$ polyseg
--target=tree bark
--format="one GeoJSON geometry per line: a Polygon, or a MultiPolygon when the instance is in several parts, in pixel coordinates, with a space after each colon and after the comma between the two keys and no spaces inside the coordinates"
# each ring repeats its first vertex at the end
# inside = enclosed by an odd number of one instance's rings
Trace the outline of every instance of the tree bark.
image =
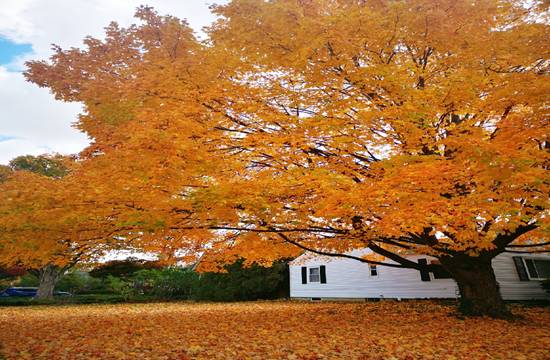
{"type": "Polygon", "coordinates": [[[485,256],[473,257],[465,255],[460,256],[446,257],[440,258],[441,263],[451,274],[457,283],[460,291],[460,304],[459,309],[462,314],[470,316],[487,316],[495,318],[509,318],[511,315],[504,302],[500,293],[498,284],[491,264],[492,256],[485,256]]]}
{"type": "Polygon", "coordinates": [[[54,265],[50,264],[40,269],[39,274],[39,285],[37,293],[34,299],[53,299],[53,295],[55,286],[60,278],[62,274],[62,269],[54,265]]]}

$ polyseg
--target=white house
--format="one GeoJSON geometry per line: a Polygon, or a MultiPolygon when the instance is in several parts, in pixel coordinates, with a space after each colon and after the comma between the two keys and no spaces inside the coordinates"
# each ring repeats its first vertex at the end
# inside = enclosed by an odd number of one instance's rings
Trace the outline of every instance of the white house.
{"type": "MultiPolygon", "coordinates": [[[[456,282],[443,271],[435,273],[422,273],[417,270],[370,265],[357,260],[304,254],[290,263],[290,297],[300,299],[357,299],[392,298],[396,299],[429,298],[457,298],[459,294],[456,282]]],[[[515,254],[504,253],[494,258],[492,263],[502,296],[507,300],[549,299],[550,297],[540,286],[540,280],[550,277],[550,255],[533,255],[519,256],[515,254]]],[[[428,256],[408,256],[410,260],[429,263],[436,260],[428,256]]],[[[365,255],[369,250],[359,250],[349,253],[356,256],[365,255]]]]}

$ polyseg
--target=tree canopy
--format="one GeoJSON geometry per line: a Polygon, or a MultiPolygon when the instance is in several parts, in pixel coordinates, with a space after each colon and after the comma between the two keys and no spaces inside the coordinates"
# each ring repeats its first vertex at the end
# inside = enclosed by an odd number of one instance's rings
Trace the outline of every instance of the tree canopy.
{"type": "Polygon", "coordinates": [[[26,78],[51,90],[59,100],[83,102],[85,109],[76,125],[95,141],[85,152],[79,176],[95,206],[106,209],[98,223],[128,239],[130,233],[146,248],[185,249],[187,254],[215,253],[221,261],[246,256],[263,264],[307,250],[340,255],[352,249],[368,247],[378,255],[360,261],[420,269],[424,266],[407,260],[407,253],[435,255],[457,280],[463,299],[479,314],[501,315],[505,312],[489,262],[503,251],[545,251],[548,244],[549,163],[550,159],[548,99],[549,49],[548,3],[506,0],[456,1],[410,0],[406,1],[296,0],[235,0],[212,9],[220,19],[208,29],[208,40],[199,42],[185,22],[141,6],[135,15],[142,23],[125,28],[109,24],[104,40],[85,38],[85,48],[64,50],[57,46],[51,60],[29,62],[26,78]],[[476,282],[491,284],[481,292],[475,289],[476,282]]]}

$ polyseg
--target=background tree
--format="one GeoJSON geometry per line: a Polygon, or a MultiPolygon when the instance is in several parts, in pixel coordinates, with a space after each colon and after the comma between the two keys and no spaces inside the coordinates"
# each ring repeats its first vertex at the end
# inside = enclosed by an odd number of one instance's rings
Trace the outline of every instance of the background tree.
{"type": "Polygon", "coordinates": [[[17,158],[10,162],[12,172],[0,186],[0,263],[6,266],[20,266],[37,272],[39,283],[37,298],[51,298],[56,284],[66,271],[82,261],[88,260],[118,246],[120,239],[109,236],[109,216],[111,209],[107,207],[98,207],[90,198],[88,183],[71,172],[79,165],[70,159],[53,156],[25,156],[17,158]]]}
{"type": "MultiPolygon", "coordinates": [[[[5,182],[6,190],[15,184],[20,187],[19,197],[24,192],[30,195],[29,190],[39,193],[41,189],[45,190],[51,180],[60,178],[67,174],[68,170],[64,163],[63,158],[59,156],[45,156],[47,155],[35,156],[28,155],[15,158],[9,163],[9,167],[12,172],[19,172],[10,179],[6,178],[5,182]]],[[[12,251],[16,248],[23,251],[25,247],[34,251],[39,249],[31,244],[38,241],[50,245],[43,239],[36,239],[35,236],[40,236],[45,232],[38,232],[31,235],[26,231],[26,235],[34,238],[20,239],[21,243],[13,246],[16,241],[12,236],[8,235],[11,231],[6,229],[7,230],[2,232],[2,237],[5,242],[2,244],[4,256],[3,262],[12,264],[23,265],[31,270],[37,263],[25,261],[22,256],[18,256],[12,251]]],[[[55,284],[62,273],[62,269],[53,264],[49,263],[42,266],[37,266],[36,270],[40,279],[40,283],[37,297],[44,298],[48,298],[53,296],[53,289],[55,284]]],[[[26,199],[27,203],[28,209],[34,209],[34,206],[39,206],[39,202],[33,203],[37,198],[32,196],[26,199]]],[[[13,197],[4,202],[3,206],[14,204],[13,197]]],[[[2,213],[9,218],[9,216],[20,216],[21,212],[9,214],[6,212],[2,213]]],[[[7,194],[13,196],[14,194],[8,191],[7,194]]],[[[18,203],[18,207],[23,204],[18,203]]]]}
{"type": "Polygon", "coordinates": [[[24,156],[20,156],[13,159],[9,162],[9,166],[13,171],[24,170],[52,178],[60,178],[66,175],[69,170],[66,164],[71,160],[61,155],[41,155],[37,156],[25,155],[24,156]]]}
{"type": "Polygon", "coordinates": [[[90,276],[100,278],[105,278],[110,275],[117,277],[128,278],[138,271],[143,270],[159,269],[163,267],[158,262],[152,261],[148,261],[131,257],[123,260],[113,260],[99,265],[89,272],[90,276]]]}
{"type": "Polygon", "coordinates": [[[120,29],[115,23],[108,27],[106,40],[86,39],[87,49],[57,50],[50,62],[29,62],[28,79],[52,90],[58,99],[84,102],[86,109],[77,126],[94,139],[85,167],[90,174],[103,174],[104,184],[95,183],[99,200],[125,205],[123,228],[146,229],[150,240],[159,243],[180,237],[191,252],[210,251],[234,260],[237,254],[266,263],[302,249],[339,256],[352,249],[368,247],[379,256],[357,259],[382,265],[429,270],[426,266],[407,260],[407,253],[435,255],[459,284],[463,312],[479,315],[508,316],[491,267],[491,259],[505,251],[545,251],[548,240],[549,147],[548,98],[548,32],[547,3],[489,0],[477,2],[412,0],[406,1],[274,1],[236,0],[214,9],[221,18],[210,30],[208,44],[197,43],[186,24],[172,17],[161,17],[146,7],[136,12],[143,25],[120,29]],[[121,164],[123,171],[112,171],[121,164]]]}

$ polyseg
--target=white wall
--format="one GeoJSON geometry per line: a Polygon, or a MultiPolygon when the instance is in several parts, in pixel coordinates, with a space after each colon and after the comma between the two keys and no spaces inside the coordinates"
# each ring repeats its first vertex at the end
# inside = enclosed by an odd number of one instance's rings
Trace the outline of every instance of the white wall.
{"type": "MultiPolygon", "coordinates": [[[[501,293],[504,299],[513,300],[549,299],[550,297],[540,286],[541,282],[539,281],[520,281],[517,271],[512,258],[513,256],[522,256],[517,254],[504,253],[495,258],[492,263],[497,281],[499,283],[501,293]]],[[[550,256],[546,255],[530,255],[521,257],[530,258],[544,258],[550,260],[550,256]]]]}
{"type": "MultiPolygon", "coordinates": [[[[369,265],[355,260],[349,259],[322,257],[315,257],[306,255],[297,259],[290,264],[290,296],[296,298],[440,298],[456,298],[458,294],[458,287],[453,279],[434,279],[431,273],[431,281],[421,281],[420,274],[417,270],[377,266],[378,276],[370,276],[369,265]],[[327,284],[315,283],[302,284],[301,271],[302,266],[312,267],[325,264],[327,284]]],[[[500,285],[503,297],[510,300],[541,299],[548,298],[547,294],[541,289],[539,281],[520,281],[511,254],[502,254],[493,259],[493,265],[497,279],[500,285]]],[[[411,256],[407,258],[415,261],[419,258],[432,258],[425,256],[411,256]]],[[[360,255],[363,251],[355,251],[353,255],[360,255]]]]}

